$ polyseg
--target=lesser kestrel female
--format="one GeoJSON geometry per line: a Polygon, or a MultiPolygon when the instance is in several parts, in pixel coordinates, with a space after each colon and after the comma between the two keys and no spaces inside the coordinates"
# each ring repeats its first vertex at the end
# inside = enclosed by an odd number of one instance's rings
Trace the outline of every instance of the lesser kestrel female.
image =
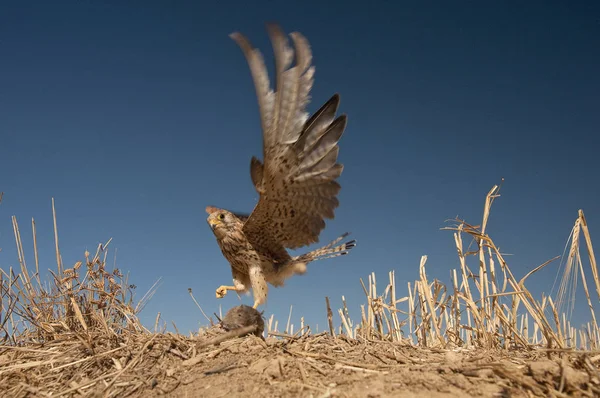
{"type": "Polygon", "coordinates": [[[271,88],[266,68],[260,51],[254,48],[244,36],[237,32],[230,35],[241,48],[248,62],[256,88],[263,134],[263,149],[264,163],[252,156],[250,167],[251,179],[260,197],[252,213],[248,216],[210,206],[206,208],[209,223],[225,258],[230,262],[234,286],[221,286],[215,291],[218,298],[224,297],[229,289],[241,293],[252,288],[255,308],[264,303],[268,293],[268,283],[276,287],[283,286],[285,280],[295,274],[303,274],[311,261],[347,254],[356,245],[354,240],[335,246],[349,234],[344,234],[326,246],[293,258],[286,249],[294,249],[317,242],[327,219],[334,219],[334,210],[339,204],[337,197],[340,187],[336,179],[342,174],[343,166],[337,162],[339,148],[338,143],[346,126],[346,115],[336,116],[340,98],[337,93],[310,117],[306,111],[314,75],[311,50],[308,41],[299,33],[290,34],[295,50],[295,65],[291,66],[294,55],[294,50],[289,47],[288,39],[276,25],[267,25],[274,51],[276,68],[276,91],[271,88]]]}

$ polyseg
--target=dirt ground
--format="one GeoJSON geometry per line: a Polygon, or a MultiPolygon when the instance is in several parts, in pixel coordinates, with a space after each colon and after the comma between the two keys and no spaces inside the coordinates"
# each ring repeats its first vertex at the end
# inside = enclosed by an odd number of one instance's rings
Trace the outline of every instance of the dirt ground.
{"type": "Polygon", "coordinates": [[[356,341],[323,333],[310,336],[262,339],[253,335],[226,340],[215,345],[213,337],[193,338],[170,334],[145,335],[130,339],[126,344],[117,338],[106,340],[96,339],[82,345],[78,338],[37,347],[5,349],[0,350],[0,396],[21,397],[91,396],[96,397],[148,397],[157,396],[180,397],[413,397],[463,397],[600,396],[600,384],[598,366],[600,355],[589,353],[561,353],[542,351],[431,350],[385,342],[356,341]]]}
{"type": "Polygon", "coordinates": [[[247,397],[267,396],[272,397],[302,396],[307,397],[460,397],[468,396],[485,397],[576,396],[594,396],[599,390],[597,373],[591,376],[583,370],[577,370],[572,366],[585,368],[583,362],[574,365],[565,360],[550,360],[542,353],[494,352],[483,353],[473,350],[427,350],[383,342],[369,343],[353,341],[322,335],[285,341],[270,339],[264,342],[254,337],[248,337],[242,342],[227,342],[202,353],[192,365],[180,367],[177,385],[169,386],[169,382],[155,387],[155,397],[169,391],[168,395],[174,397],[194,397],[199,396],[222,397],[228,396],[247,397]],[[596,392],[592,391],[592,377],[596,392]]]}

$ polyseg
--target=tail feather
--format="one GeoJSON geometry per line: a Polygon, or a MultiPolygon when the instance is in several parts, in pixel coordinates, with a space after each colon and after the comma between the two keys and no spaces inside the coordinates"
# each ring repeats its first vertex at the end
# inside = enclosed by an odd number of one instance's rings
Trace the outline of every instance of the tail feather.
{"type": "Polygon", "coordinates": [[[349,250],[356,246],[356,240],[351,240],[337,246],[334,246],[350,234],[346,232],[325,246],[300,256],[294,259],[303,262],[309,262],[326,259],[348,254],[349,250]]]}
{"type": "Polygon", "coordinates": [[[307,269],[307,264],[314,261],[326,259],[348,254],[349,250],[356,246],[356,240],[351,240],[339,245],[335,246],[350,233],[345,233],[325,246],[302,255],[293,258],[281,266],[277,271],[277,279],[270,282],[275,286],[282,286],[285,280],[294,275],[300,275],[305,273],[307,269]]]}

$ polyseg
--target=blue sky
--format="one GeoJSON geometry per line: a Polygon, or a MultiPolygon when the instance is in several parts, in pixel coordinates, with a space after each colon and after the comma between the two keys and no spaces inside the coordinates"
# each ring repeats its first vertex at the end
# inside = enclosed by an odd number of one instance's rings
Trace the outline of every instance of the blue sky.
{"type": "MultiPolygon", "coordinates": [[[[348,230],[359,242],[351,255],[312,264],[307,275],[292,278],[284,289],[271,289],[265,311],[285,323],[290,305],[294,304],[294,324],[302,314],[310,325],[325,326],[324,296],[329,296],[337,309],[344,294],[355,318],[364,299],[359,280],[374,271],[382,288],[389,270],[395,269],[400,295],[406,295],[406,282],[417,279],[420,256],[428,255],[428,276],[447,282],[458,262],[451,232],[439,230],[456,215],[478,225],[486,192],[505,177],[501,195],[493,207],[488,230],[508,258],[517,277],[562,252],[578,210],[584,208],[593,238],[600,243],[600,211],[596,136],[600,120],[600,6],[594,2],[361,2],[283,2],[178,2],[90,1],[2,1],[0,17],[0,190],[5,192],[0,209],[0,266],[18,265],[10,217],[15,214],[20,222],[29,265],[33,265],[29,222],[36,218],[42,269],[55,268],[50,198],[55,197],[64,264],[71,265],[112,236],[119,268],[130,273],[140,295],[162,276],[160,288],[141,316],[151,326],[157,312],[186,332],[205,322],[186,291],[190,286],[206,312],[224,311],[240,302],[234,293],[219,301],[213,295],[218,285],[231,283],[231,273],[205,220],[206,204],[249,213],[258,199],[248,174],[251,155],[262,155],[258,109],[252,80],[243,54],[228,35],[237,29],[262,50],[272,72],[272,54],[264,22],[278,21],[286,32],[301,31],[311,43],[317,74],[309,110],[313,112],[336,91],[341,95],[341,111],[348,114],[348,126],[340,144],[340,161],[346,166],[341,179],[340,206],[320,238],[323,244],[348,230]]],[[[528,280],[535,297],[550,290],[558,268],[558,261],[528,280]]],[[[588,320],[583,300],[578,320],[588,320]]],[[[251,304],[251,296],[241,296],[244,303],[251,304]]]]}

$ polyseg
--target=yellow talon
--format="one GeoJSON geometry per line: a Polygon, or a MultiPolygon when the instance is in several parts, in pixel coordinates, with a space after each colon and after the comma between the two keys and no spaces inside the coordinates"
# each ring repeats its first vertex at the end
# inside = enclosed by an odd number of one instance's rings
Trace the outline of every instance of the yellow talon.
{"type": "Polygon", "coordinates": [[[235,288],[231,286],[227,286],[223,285],[216,289],[216,298],[222,298],[226,295],[228,290],[234,290],[235,288]]]}

